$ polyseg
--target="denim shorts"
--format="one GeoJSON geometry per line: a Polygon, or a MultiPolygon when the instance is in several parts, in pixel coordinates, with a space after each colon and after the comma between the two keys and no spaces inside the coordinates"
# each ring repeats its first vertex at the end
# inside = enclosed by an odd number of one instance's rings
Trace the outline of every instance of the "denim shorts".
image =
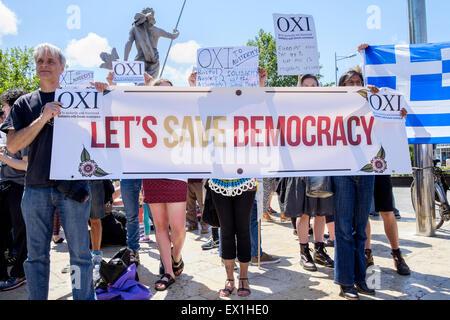
{"type": "Polygon", "coordinates": [[[105,215],[105,210],[104,203],[105,197],[104,184],[102,180],[97,180],[93,181],[90,181],[89,183],[91,191],[91,199],[90,218],[93,219],[102,219],[105,215]]]}

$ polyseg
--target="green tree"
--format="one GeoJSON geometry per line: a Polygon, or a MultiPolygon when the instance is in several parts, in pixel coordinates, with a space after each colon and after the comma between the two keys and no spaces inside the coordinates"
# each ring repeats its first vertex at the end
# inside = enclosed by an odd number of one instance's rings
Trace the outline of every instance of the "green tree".
{"type": "MultiPolygon", "coordinates": [[[[264,68],[268,74],[267,86],[274,87],[293,87],[297,86],[298,76],[285,76],[277,74],[277,61],[276,42],[274,37],[271,33],[267,33],[262,29],[260,29],[258,34],[255,39],[247,41],[247,46],[254,46],[258,47],[260,55],[259,56],[259,66],[264,68]]],[[[316,75],[320,82],[321,86],[333,86],[335,82],[322,84],[319,80],[324,77],[319,74],[316,75]]]]}
{"type": "Polygon", "coordinates": [[[0,50],[0,94],[13,88],[21,88],[30,91],[38,89],[40,85],[40,82],[35,73],[35,64],[33,56],[33,50],[28,48],[12,48],[4,50],[5,51],[0,50]]]}

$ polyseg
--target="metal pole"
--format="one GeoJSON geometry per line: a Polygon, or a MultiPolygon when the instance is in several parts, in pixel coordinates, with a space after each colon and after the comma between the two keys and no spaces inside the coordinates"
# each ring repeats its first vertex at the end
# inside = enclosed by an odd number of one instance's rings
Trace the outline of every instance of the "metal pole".
{"type": "MultiPolygon", "coordinates": [[[[416,234],[423,236],[434,236],[436,231],[435,216],[435,207],[434,202],[435,196],[434,187],[433,164],[433,144],[421,144],[419,145],[414,145],[414,158],[415,166],[419,169],[414,172],[414,176],[416,189],[415,188],[417,202],[416,207],[416,234]]],[[[408,0],[410,40],[411,44],[427,42],[427,32],[426,11],[425,0],[408,0]]]]}
{"type": "MultiPolygon", "coordinates": [[[[167,53],[165,59],[160,75],[160,79],[162,77],[163,73],[166,63],[169,53],[170,52],[173,41],[174,40],[171,40],[167,53]]],[[[185,6],[186,0],[184,0],[182,8],[176,24],[175,30],[176,28],[177,30],[179,22],[185,6]]]]}
{"type": "Polygon", "coordinates": [[[335,86],[338,86],[337,77],[338,68],[337,67],[337,54],[335,51],[335,86]]]}

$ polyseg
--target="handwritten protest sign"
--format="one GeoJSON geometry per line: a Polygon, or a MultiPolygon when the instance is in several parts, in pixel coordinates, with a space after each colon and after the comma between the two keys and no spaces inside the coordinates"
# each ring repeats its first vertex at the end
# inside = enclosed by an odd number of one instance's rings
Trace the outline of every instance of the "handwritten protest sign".
{"type": "Polygon", "coordinates": [[[145,83],[144,73],[145,71],[145,67],[144,62],[140,61],[112,61],[113,67],[114,77],[113,81],[116,83],[141,83],[139,84],[145,83]]]}
{"type": "Polygon", "coordinates": [[[258,64],[259,52],[257,47],[249,47],[226,47],[202,48],[197,51],[197,86],[230,87],[242,86],[247,87],[255,87],[259,85],[258,69],[258,64]]]}
{"type": "Polygon", "coordinates": [[[320,69],[319,62],[319,58],[316,31],[312,15],[294,14],[273,14],[277,51],[278,73],[280,75],[318,74],[320,69]]]}
{"type": "Polygon", "coordinates": [[[63,72],[61,76],[60,77],[60,85],[67,88],[72,87],[89,87],[91,82],[95,81],[94,80],[94,72],[92,71],[80,70],[70,70],[63,72]]]}

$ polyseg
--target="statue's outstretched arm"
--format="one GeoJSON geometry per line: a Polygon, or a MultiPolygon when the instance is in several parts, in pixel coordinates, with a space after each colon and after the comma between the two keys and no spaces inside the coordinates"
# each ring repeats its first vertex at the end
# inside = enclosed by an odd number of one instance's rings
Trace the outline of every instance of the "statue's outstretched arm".
{"type": "Polygon", "coordinates": [[[156,32],[158,36],[159,37],[163,37],[168,38],[173,40],[179,37],[179,31],[175,29],[174,28],[174,33],[170,33],[164,30],[159,28],[153,27],[156,32]]]}

